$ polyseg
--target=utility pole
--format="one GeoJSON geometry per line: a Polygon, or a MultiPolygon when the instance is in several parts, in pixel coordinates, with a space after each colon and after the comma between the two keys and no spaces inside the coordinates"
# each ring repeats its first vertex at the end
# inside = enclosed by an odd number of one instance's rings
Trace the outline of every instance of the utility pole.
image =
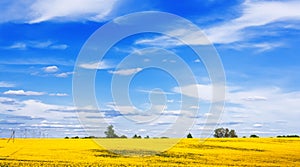
{"type": "Polygon", "coordinates": [[[15,135],[15,130],[13,128],[12,133],[8,141],[6,142],[9,143],[11,139],[12,141],[13,139],[13,143],[14,143],[15,135]]]}

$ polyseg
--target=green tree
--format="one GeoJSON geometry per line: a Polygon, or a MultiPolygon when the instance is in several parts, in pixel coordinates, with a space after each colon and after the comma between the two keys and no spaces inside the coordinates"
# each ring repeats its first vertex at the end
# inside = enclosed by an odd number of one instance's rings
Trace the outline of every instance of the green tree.
{"type": "Polygon", "coordinates": [[[235,131],[236,130],[231,129],[230,131],[228,128],[224,129],[226,128],[218,128],[214,130],[214,137],[219,138],[234,138],[238,137],[235,131]]]}
{"type": "Polygon", "coordinates": [[[135,134],[132,138],[134,138],[138,139],[143,138],[139,135],[135,134]]]}
{"type": "Polygon", "coordinates": [[[114,128],[113,130],[113,125],[111,125],[107,127],[107,131],[104,132],[106,136],[106,138],[118,138],[118,136],[119,135],[115,134],[114,128]]]}
{"type": "Polygon", "coordinates": [[[250,138],[259,138],[259,136],[254,134],[250,135],[250,138]]]}
{"type": "Polygon", "coordinates": [[[121,136],[119,137],[121,138],[127,138],[127,136],[123,135],[121,136]]]}
{"type": "Polygon", "coordinates": [[[223,138],[225,136],[225,132],[226,132],[224,128],[218,128],[214,130],[214,137],[219,138],[223,138]]]}
{"type": "Polygon", "coordinates": [[[232,138],[237,138],[238,137],[235,131],[235,129],[234,131],[233,129],[229,131],[229,137],[232,138]]]}
{"type": "Polygon", "coordinates": [[[229,130],[230,129],[226,128],[225,131],[224,137],[226,138],[230,137],[229,130]]]}
{"type": "Polygon", "coordinates": [[[187,138],[193,138],[191,133],[190,132],[187,136],[187,138]]]}

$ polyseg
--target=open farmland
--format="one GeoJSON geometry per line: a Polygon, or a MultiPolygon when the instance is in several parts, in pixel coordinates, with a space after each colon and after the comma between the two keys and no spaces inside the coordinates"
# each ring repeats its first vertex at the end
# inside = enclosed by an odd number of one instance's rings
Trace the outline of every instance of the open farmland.
{"type": "MultiPolygon", "coordinates": [[[[196,139],[184,139],[169,150],[150,156],[124,156],[112,153],[97,145],[94,140],[90,139],[17,139],[13,142],[7,143],[7,139],[0,139],[0,166],[39,166],[43,165],[50,166],[127,166],[203,166],[217,166],[215,165],[226,166],[230,165],[239,166],[300,166],[300,139],[274,138],[265,138],[243,139],[210,139],[203,141],[196,139]]],[[[119,139],[115,142],[124,142],[124,148],[117,147],[118,150],[133,151],[128,149],[128,143],[132,143],[135,141],[146,144],[150,142],[152,144],[154,141],[158,143],[163,140],[165,142],[173,139],[119,139]]],[[[99,139],[99,141],[104,140],[105,143],[109,140],[113,145],[114,140],[106,139],[99,139]]]]}

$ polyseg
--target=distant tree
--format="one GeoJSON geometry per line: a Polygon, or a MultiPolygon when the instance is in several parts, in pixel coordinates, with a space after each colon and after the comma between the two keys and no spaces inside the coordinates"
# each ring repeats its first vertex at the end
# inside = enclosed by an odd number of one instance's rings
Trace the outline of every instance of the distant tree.
{"type": "Polygon", "coordinates": [[[229,137],[232,138],[237,138],[238,137],[235,131],[235,129],[234,131],[233,129],[229,131],[229,137]]]}
{"type": "Polygon", "coordinates": [[[249,136],[251,137],[249,138],[259,138],[259,136],[255,134],[253,134],[249,136]]]}
{"type": "Polygon", "coordinates": [[[74,139],[79,139],[79,136],[74,136],[76,137],[71,137],[74,139]]]}
{"type": "Polygon", "coordinates": [[[147,136],[143,138],[148,139],[151,138],[147,135],[147,136]]]}
{"type": "Polygon", "coordinates": [[[63,139],[69,139],[69,137],[67,136],[63,139]]]}
{"type": "Polygon", "coordinates": [[[286,135],[288,136],[282,135],[284,136],[277,136],[277,138],[299,138],[299,136],[297,135],[286,135]]]}
{"type": "Polygon", "coordinates": [[[218,138],[222,138],[225,137],[225,132],[226,132],[224,128],[218,128],[214,130],[214,137],[218,138]]]}
{"type": "Polygon", "coordinates": [[[224,137],[226,138],[230,137],[229,130],[230,129],[226,128],[225,131],[224,137]]]}
{"type": "Polygon", "coordinates": [[[168,139],[170,137],[163,136],[159,138],[163,139],[168,139]]]}
{"type": "Polygon", "coordinates": [[[132,138],[138,139],[143,138],[139,135],[135,134],[132,138]]]}
{"type": "Polygon", "coordinates": [[[190,132],[187,136],[187,138],[193,138],[191,133],[190,132]]]}
{"type": "Polygon", "coordinates": [[[86,136],[88,137],[84,137],[84,139],[88,139],[97,138],[94,136],[86,136]]]}
{"type": "Polygon", "coordinates": [[[246,136],[241,137],[244,138],[246,138],[246,136]]]}
{"type": "Polygon", "coordinates": [[[104,132],[106,136],[106,138],[118,138],[118,136],[119,135],[115,134],[114,128],[113,130],[113,125],[111,125],[107,127],[107,131],[104,132]]]}
{"type": "Polygon", "coordinates": [[[299,136],[297,135],[287,135],[287,137],[292,138],[299,138],[299,136]]]}
{"type": "Polygon", "coordinates": [[[230,131],[228,128],[224,129],[226,128],[218,128],[214,130],[214,137],[219,138],[234,138],[238,137],[235,131],[236,130],[231,129],[230,131]]]}
{"type": "Polygon", "coordinates": [[[121,138],[127,138],[127,136],[123,135],[121,136],[119,137],[121,138]]]}

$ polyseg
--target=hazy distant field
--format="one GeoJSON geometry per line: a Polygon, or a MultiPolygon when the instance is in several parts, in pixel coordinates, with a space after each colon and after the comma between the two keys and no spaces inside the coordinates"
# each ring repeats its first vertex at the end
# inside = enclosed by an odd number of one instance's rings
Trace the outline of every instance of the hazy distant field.
{"type": "MultiPolygon", "coordinates": [[[[167,151],[150,156],[141,157],[121,156],[117,154],[111,153],[100,147],[91,139],[16,139],[14,143],[11,140],[8,144],[6,139],[0,139],[0,166],[38,166],[42,165],[53,166],[114,166],[120,165],[133,166],[203,166],[229,165],[242,166],[300,166],[300,139],[285,139],[260,138],[256,139],[211,139],[201,142],[197,139],[185,139],[167,151]]],[[[128,145],[135,143],[146,144],[153,144],[153,142],[162,143],[173,139],[118,139],[118,142],[125,142],[124,148],[117,148],[115,149],[128,151],[128,145]]],[[[112,140],[106,139],[100,139],[106,142],[113,142],[112,140]]]]}

